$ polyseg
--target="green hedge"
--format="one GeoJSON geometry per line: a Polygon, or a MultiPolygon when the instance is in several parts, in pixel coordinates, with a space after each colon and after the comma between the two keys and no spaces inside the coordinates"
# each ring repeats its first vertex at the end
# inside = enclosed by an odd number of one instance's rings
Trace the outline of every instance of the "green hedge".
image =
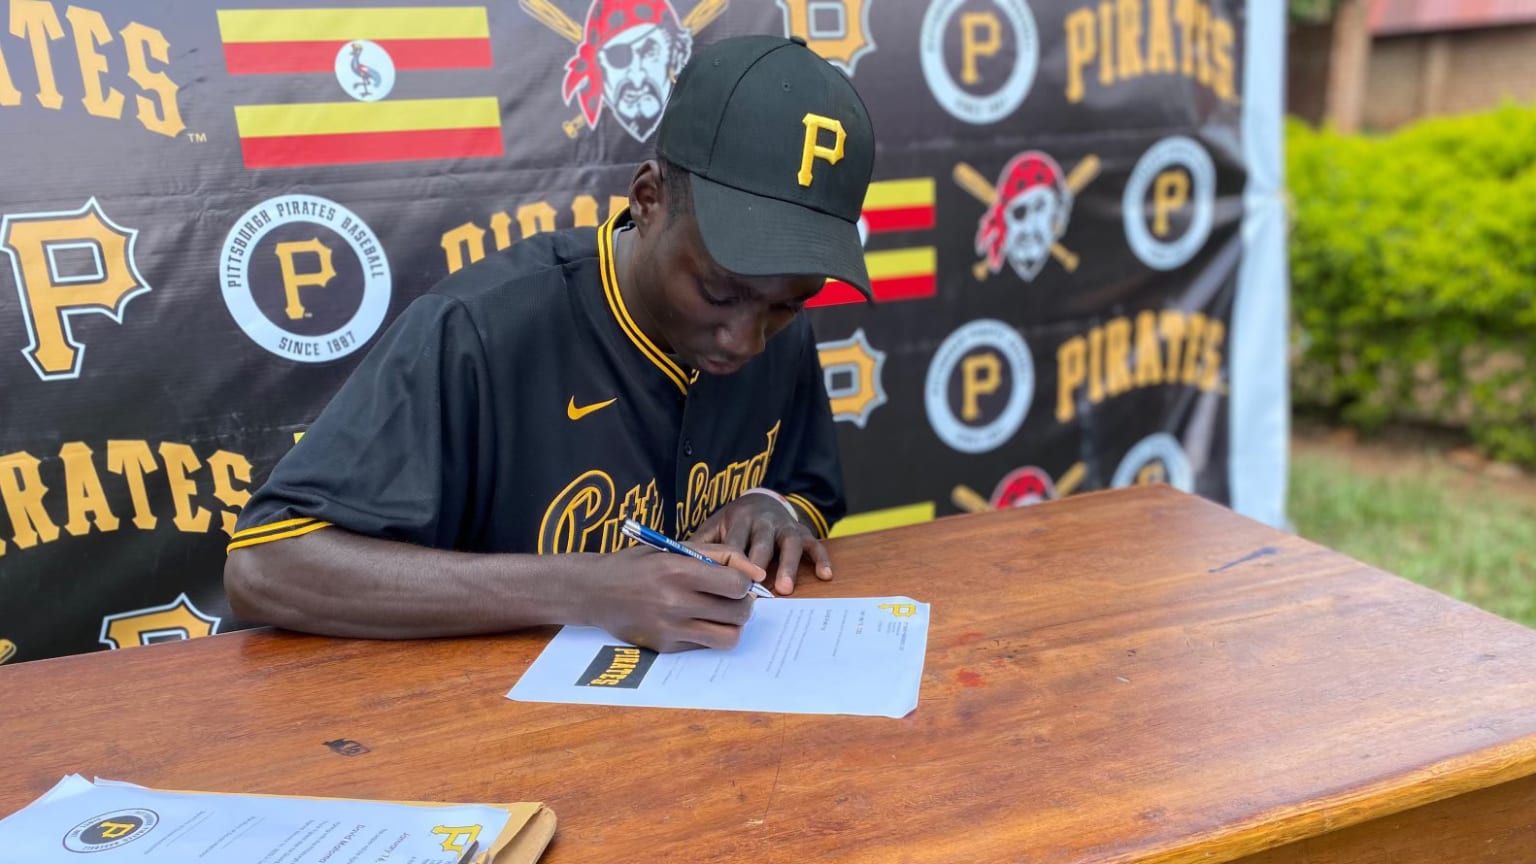
{"type": "Polygon", "coordinates": [[[1510,106],[1485,114],[1427,121],[1384,137],[1343,136],[1292,121],[1288,128],[1288,179],[1294,217],[1291,256],[1295,317],[1295,402],[1335,410],[1343,420],[1367,429],[1389,421],[1417,421],[1462,426],[1493,457],[1536,466],[1536,110],[1510,106]]]}

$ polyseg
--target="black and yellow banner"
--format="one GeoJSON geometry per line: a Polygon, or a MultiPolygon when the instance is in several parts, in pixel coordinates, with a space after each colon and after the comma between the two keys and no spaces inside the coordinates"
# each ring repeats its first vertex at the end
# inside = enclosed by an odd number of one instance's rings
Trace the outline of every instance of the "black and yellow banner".
{"type": "Polygon", "coordinates": [[[699,44],[746,33],[796,34],[853,78],[882,140],[862,223],[877,304],[854,303],[850,288],[832,283],[811,309],[841,440],[853,514],[836,534],[1140,483],[1166,482],[1274,521],[1280,492],[1268,478],[1283,461],[1284,345],[1284,272],[1275,213],[1279,102],[1278,13],[1254,24],[1243,0],[523,0],[517,3],[249,0],[7,0],[0,46],[0,127],[7,170],[0,174],[0,663],[209,635],[239,627],[222,595],[221,570],[241,506],[398,312],[442,277],[534,233],[595,224],[623,205],[634,163],[652,155],[657,121],[675,73],[699,44]]]}

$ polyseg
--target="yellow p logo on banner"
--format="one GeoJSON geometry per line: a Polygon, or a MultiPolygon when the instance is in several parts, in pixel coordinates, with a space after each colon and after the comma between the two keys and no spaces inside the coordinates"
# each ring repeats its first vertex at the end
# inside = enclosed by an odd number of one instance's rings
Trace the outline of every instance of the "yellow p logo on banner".
{"type": "Polygon", "coordinates": [[[1172,169],[1163,172],[1155,178],[1153,190],[1153,211],[1154,217],[1152,229],[1154,235],[1161,238],[1168,236],[1171,230],[1170,217],[1188,205],[1190,201],[1190,177],[1184,170],[1172,169]]]}
{"type": "Polygon", "coordinates": [[[961,17],[962,39],[962,81],[968,85],[976,85],[981,79],[976,62],[979,57],[993,57],[1002,50],[1001,23],[995,12],[965,12],[961,17]]]}
{"type": "Polygon", "coordinates": [[[133,246],[138,232],[113,223],[93,198],[76,211],[7,215],[0,223],[0,249],[11,258],[29,343],[23,353],[42,381],[79,378],[86,346],[72,335],[72,320],[79,314],[101,314],[121,325],[128,301],[149,290],[133,259],[133,246]]]}
{"type": "Polygon", "coordinates": [[[333,265],[331,249],[317,238],[312,238],[306,241],[279,242],[275,248],[275,253],[279,259],[286,300],[285,313],[290,320],[303,320],[309,313],[300,298],[300,289],[307,287],[324,288],[338,274],[333,265]],[[317,256],[320,269],[306,272],[299,271],[296,261],[296,256],[304,253],[311,253],[317,256]]]}
{"type": "Polygon", "coordinates": [[[961,363],[962,373],[962,393],[963,401],[961,417],[968,422],[972,422],[981,417],[979,397],[996,393],[1002,387],[1002,358],[997,353],[989,352],[966,357],[961,363]]]}

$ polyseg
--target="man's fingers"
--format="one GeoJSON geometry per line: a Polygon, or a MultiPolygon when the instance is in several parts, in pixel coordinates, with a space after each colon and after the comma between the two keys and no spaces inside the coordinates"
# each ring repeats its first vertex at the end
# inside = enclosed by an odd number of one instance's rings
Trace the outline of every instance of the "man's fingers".
{"type": "Polygon", "coordinates": [[[821,540],[808,538],[805,545],[805,555],[811,559],[815,569],[816,576],[823,581],[830,581],[833,576],[832,566],[829,554],[821,540]]]}
{"type": "Polygon", "coordinates": [[[781,536],[778,548],[779,562],[775,587],[776,594],[788,595],[793,593],[796,575],[803,551],[804,543],[804,535],[798,530],[786,530],[781,536]]]}
{"type": "Polygon", "coordinates": [[[722,521],[718,518],[712,517],[704,522],[688,539],[693,543],[718,543],[723,541],[722,521]]]}
{"type": "Polygon", "coordinates": [[[741,628],[702,620],[695,620],[679,631],[679,640],[707,648],[728,649],[734,647],[740,639],[741,628]]]}
{"type": "Polygon", "coordinates": [[[714,577],[711,582],[726,586],[726,590],[711,590],[696,586],[696,590],[701,590],[734,599],[741,598],[750,588],[737,574],[745,575],[750,581],[761,582],[767,577],[763,568],[753,563],[738,549],[723,545],[713,544],[695,547],[701,552],[722,566],[718,568],[703,567],[699,568],[705,578],[714,577]],[[730,586],[735,586],[734,594],[729,590],[730,586]]]}
{"type": "Polygon", "coordinates": [[[724,521],[721,523],[723,527],[720,539],[713,542],[719,542],[743,552],[747,552],[752,526],[748,519],[733,519],[727,528],[724,521]]]}
{"type": "Polygon", "coordinates": [[[754,600],[751,595],[739,600],[727,599],[712,595],[699,594],[696,606],[688,611],[693,619],[738,627],[743,625],[751,618],[754,600]]]}
{"type": "Polygon", "coordinates": [[[747,549],[747,555],[751,562],[760,567],[765,567],[772,559],[775,551],[774,546],[774,528],[772,524],[766,521],[757,521],[752,525],[750,543],[747,549]]]}

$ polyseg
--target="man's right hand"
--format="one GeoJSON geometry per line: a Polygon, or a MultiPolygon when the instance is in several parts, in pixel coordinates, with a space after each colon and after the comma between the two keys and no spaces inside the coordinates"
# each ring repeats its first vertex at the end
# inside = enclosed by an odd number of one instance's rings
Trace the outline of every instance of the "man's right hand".
{"type": "Polygon", "coordinates": [[[693,547],[722,566],[711,566],[688,557],[637,546],[610,555],[586,556],[594,565],[589,573],[587,605],[592,624],[627,642],[665,652],[705,648],[731,648],[739,641],[742,625],[750,618],[753,602],[749,583],[767,578],[764,570],[750,562],[740,551],[714,544],[699,544],[693,547]]]}

